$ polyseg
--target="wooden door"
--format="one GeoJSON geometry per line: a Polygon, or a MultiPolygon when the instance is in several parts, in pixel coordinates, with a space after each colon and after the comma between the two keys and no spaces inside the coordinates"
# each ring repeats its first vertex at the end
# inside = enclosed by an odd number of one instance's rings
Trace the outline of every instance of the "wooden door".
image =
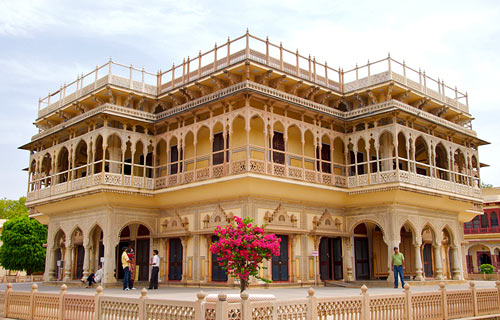
{"type": "MultiPolygon", "coordinates": [[[[228,280],[227,271],[222,268],[219,264],[217,260],[217,254],[212,253],[212,264],[211,262],[212,268],[212,281],[216,281],[225,282],[228,280]]],[[[212,238],[212,242],[216,242],[219,238],[217,236],[213,236],[212,238]]]]}
{"type": "Polygon", "coordinates": [[[319,251],[320,274],[320,279],[324,281],[327,280],[332,280],[332,256],[330,243],[330,238],[323,237],[320,242],[319,251]]]}
{"type": "MultiPolygon", "coordinates": [[[[137,239],[136,242],[136,248],[135,252],[136,256],[136,270],[139,269],[138,272],[139,273],[138,277],[138,281],[149,281],[149,267],[150,245],[150,239],[137,239]]],[[[131,276],[134,277],[134,275],[131,276]]]]}
{"type": "Polygon", "coordinates": [[[370,278],[369,254],[368,238],[364,237],[354,237],[355,256],[356,280],[369,280],[370,278]]]}
{"type": "Polygon", "coordinates": [[[171,238],[169,241],[169,280],[176,280],[174,281],[182,280],[182,274],[183,250],[181,240],[178,238],[171,238]]]}
{"type": "Polygon", "coordinates": [[[433,264],[432,245],[430,244],[424,244],[423,249],[423,251],[424,273],[425,277],[433,277],[433,264]]]}
{"type": "Polygon", "coordinates": [[[84,253],[85,254],[84,248],[82,245],[78,245],[76,246],[75,247],[75,257],[74,261],[76,261],[76,266],[75,270],[74,279],[81,279],[83,276],[84,253]]]}
{"type": "Polygon", "coordinates": [[[277,235],[281,239],[280,248],[280,256],[273,256],[272,261],[272,281],[288,281],[288,236],[282,235],[277,235]]]}
{"type": "Polygon", "coordinates": [[[335,238],[331,239],[332,244],[333,260],[333,276],[335,280],[338,280],[343,279],[343,270],[342,249],[342,243],[341,238],[335,238]]]}

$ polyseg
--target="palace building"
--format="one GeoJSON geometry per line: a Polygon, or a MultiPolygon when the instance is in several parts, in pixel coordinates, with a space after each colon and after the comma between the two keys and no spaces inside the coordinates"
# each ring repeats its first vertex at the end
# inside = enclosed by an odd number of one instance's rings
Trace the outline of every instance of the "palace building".
{"type": "Polygon", "coordinates": [[[104,263],[106,285],[116,283],[124,275],[119,260],[122,247],[131,242],[136,248],[139,281],[148,280],[151,251],[158,248],[161,260],[160,277],[165,285],[234,285],[209,252],[215,226],[233,223],[234,216],[251,217],[267,231],[282,237],[281,254],[267,264],[261,275],[273,280],[275,285],[310,285],[318,274],[318,281],[392,280],[391,257],[393,247],[399,245],[407,260],[406,274],[416,281],[432,279],[463,279],[467,269],[463,224],[482,211],[479,170],[478,146],[486,144],[472,129],[467,94],[389,57],[347,70],[332,68],[330,64],[247,34],[186,59],[168,70],[154,73],[109,61],[40,100],[36,125],[39,130],[22,148],[30,151],[27,203],[32,216],[48,225],[48,243],[44,281],[74,281],[94,271],[99,263],[104,263]]]}

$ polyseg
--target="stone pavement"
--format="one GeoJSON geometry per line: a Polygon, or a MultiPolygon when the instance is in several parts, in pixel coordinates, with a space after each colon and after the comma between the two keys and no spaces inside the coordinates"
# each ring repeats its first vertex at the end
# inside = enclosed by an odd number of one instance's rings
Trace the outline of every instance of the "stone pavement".
{"type": "MultiPolygon", "coordinates": [[[[192,301],[196,300],[196,293],[203,291],[208,294],[216,294],[222,291],[226,293],[239,293],[239,290],[234,289],[212,288],[168,287],[161,287],[157,290],[148,290],[148,296],[156,298],[161,298],[175,300],[192,301]]],[[[274,294],[278,300],[283,300],[301,298],[307,297],[307,292],[308,288],[280,288],[258,289],[249,289],[249,294],[256,293],[274,294]]],[[[359,288],[325,287],[315,287],[315,295],[319,297],[336,296],[352,296],[359,295],[361,291],[359,288]]],[[[111,296],[134,297],[139,297],[142,287],[137,287],[137,290],[125,291],[119,288],[110,288],[104,289],[103,294],[111,296]]],[[[386,288],[369,288],[368,294],[387,294],[404,292],[401,288],[397,289],[384,287],[386,288]]],[[[95,286],[92,290],[80,287],[68,287],[67,292],[71,293],[92,295],[96,293],[95,286]]],[[[411,287],[411,292],[419,292],[438,291],[439,285],[430,285],[428,286],[415,286],[411,287]]],[[[13,290],[18,291],[30,291],[32,283],[13,283],[13,290]]],[[[61,287],[53,286],[45,286],[38,282],[38,290],[41,292],[59,292],[61,287]]],[[[477,288],[491,288],[495,287],[495,281],[473,281],[477,288]]],[[[459,290],[469,288],[468,283],[462,284],[447,285],[446,290],[459,290]]],[[[0,283],[0,290],[6,290],[6,283],[0,283]]]]}

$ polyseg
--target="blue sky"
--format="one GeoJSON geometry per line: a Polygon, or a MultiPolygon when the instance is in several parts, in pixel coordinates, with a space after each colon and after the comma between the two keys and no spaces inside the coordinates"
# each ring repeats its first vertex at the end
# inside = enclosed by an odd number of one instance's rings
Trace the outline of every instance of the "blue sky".
{"type": "Polygon", "coordinates": [[[405,60],[410,67],[426,69],[427,74],[469,93],[470,112],[474,115],[473,127],[480,137],[493,144],[480,148],[480,161],[491,165],[481,171],[483,181],[500,187],[500,164],[497,160],[500,156],[500,136],[497,132],[500,120],[498,116],[500,64],[500,1],[494,1],[283,1],[143,1],[94,1],[2,0],[0,4],[0,145],[0,197],[15,198],[26,194],[28,175],[20,170],[28,165],[29,153],[16,148],[29,141],[36,129],[32,124],[36,117],[38,98],[46,96],[49,91],[56,91],[63,83],[72,81],[78,75],[106,62],[110,55],[116,61],[127,65],[132,64],[153,72],[167,69],[184,58],[212,48],[215,42],[221,43],[244,33],[248,26],[251,33],[262,38],[266,36],[275,43],[283,42],[284,47],[316,56],[319,61],[327,60],[330,66],[350,68],[357,62],[361,64],[386,57],[388,52],[397,60],[405,60]]]}

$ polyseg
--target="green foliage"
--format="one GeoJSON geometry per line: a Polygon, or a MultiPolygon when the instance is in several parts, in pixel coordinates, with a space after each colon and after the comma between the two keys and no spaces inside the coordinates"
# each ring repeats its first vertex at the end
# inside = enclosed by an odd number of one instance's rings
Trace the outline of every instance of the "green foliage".
{"type": "Polygon", "coordinates": [[[22,215],[4,222],[3,228],[0,239],[4,243],[0,247],[0,265],[9,270],[24,270],[29,274],[36,272],[40,272],[44,270],[46,249],[42,245],[46,243],[47,233],[47,228],[34,219],[30,219],[27,215],[22,215]]]}
{"type": "Polygon", "coordinates": [[[0,199],[0,219],[9,219],[20,216],[24,214],[28,214],[28,209],[25,205],[26,198],[24,197],[20,197],[19,200],[9,200],[5,198],[4,199],[0,199]]]}
{"type": "Polygon", "coordinates": [[[479,269],[482,274],[492,274],[494,273],[496,269],[493,265],[489,264],[483,264],[479,266],[479,269]]]}
{"type": "Polygon", "coordinates": [[[491,184],[489,184],[482,182],[481,181],[480,188],[493,188],[493,185],[491,184]]]}

